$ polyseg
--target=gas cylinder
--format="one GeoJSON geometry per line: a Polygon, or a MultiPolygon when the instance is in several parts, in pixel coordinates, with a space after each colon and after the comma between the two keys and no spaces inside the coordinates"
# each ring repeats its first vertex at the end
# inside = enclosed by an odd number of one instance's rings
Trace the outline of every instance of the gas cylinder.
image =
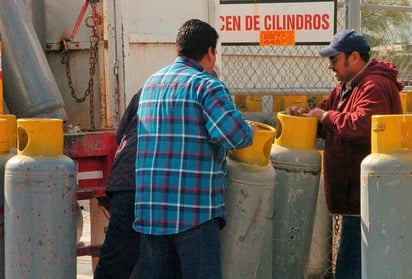
{"type": "Polygon", "coordinates": [[[3,81],[2,62],[2,48],[1,33],[0,36],[0,113],[3,113],[4,104],[3,103],[3,81]]]}
{"type": "Polygon", "coordinates": [[[9,136],[8,125],[7,120],[0,118],[0,279],[5,279],[4,256],[4,176],[5,166],[7,162],[13,155],[13,154],[9,152],[9,136]]]}
{"type": "Polygon", "coordinates": [[[371,153],[361,162],[361,194],[362,266],[362,278],[367,279],[383,278],[388,279],[412,278],[412,204],[411,200],[412,192],[412,115],[406,114],[402,115],[372,115],[371,153]]]}
{"type": "MultiPolygon", "coordinates": [[[[331,261],[328,257],[332,252],[331,241],[330,236],[332,221],[330,214],[327,208],[324,187],[323,168],[321,167],[320,181],[314,222],[313,233],[308,262],[307,272],[306,274],[307,278],[330,278],[332,270],[331,261]]],[[[321,157],[321,163],[323,156],[323,150],[319,150],[321,157]]]]}
{"type": "Polygon", "coordinates": [[[6,127],[8,138],[8,142],[9,140],[8,146],[9,148],[11,153],[17,153],[16,146],[17,148],[17,133],[16,131],[17,127],[16,120],[16,116],[12,114],[0,114],[0,119],[5,119],[7,128],[6,127]]]}
{"type": "Polygon", "coordinates": [[[267,124],[261,122],[249,120],[250,123],[256,127],[253,137],[253,142],[250,146],[233,151],[229,152],[229,156],[230,158],[240,162],[252,165],[256,165],[266,167],[270,162],[270,157],[271,149],[274,139],[276,130],[275,128],[267,124]]]}
{"type": "Polygon", "coordinates": [[[253,145],[230,153],[227,159],[228,173],[228,186],[225,200],[227,212],[226,217],[226,225],[222,231],[222,262],[223,278],[229,279],[234,278],[244,279],[263,278],[257,275],[259,267],[263,263],[267,264],[261,269],[271,268],[270,263],[271,257],[262,253],[264,246],[271,243],[265,243],[271,230],[273,215],[273,196],[275,181],[275,173],[270,164],[270,149],[274,139],[275,133],[274,127],[261,123],[252,121],[257,127],[254,133],[253,145]]]}
{"type": "Polygon", "coordinates": [[[314,223],[319,186],[321,166],[320,167],[321,158],[320,153],[315,149],[317,126],[317,119],[312,117],[292,116],[280,111],[277,116],[275,141],[272,147],[271,158],[272,165],[276,172],[276,178],[274,200],[273,245],[272,278],[304,278],[306,272],[314,223]]]}
{"type": "Polygon", "coordinates": [[[74,161],[63,154],[63,121],[59,119],[48,119],[32,118],[32,119],[17,119],[17,154],[8,160],[5,167],[5,178],[4,183],[5,193],[5,274],[7,279],[36,278],[71,278],[76,278],[76,210],[76,165],[74,161]]]}

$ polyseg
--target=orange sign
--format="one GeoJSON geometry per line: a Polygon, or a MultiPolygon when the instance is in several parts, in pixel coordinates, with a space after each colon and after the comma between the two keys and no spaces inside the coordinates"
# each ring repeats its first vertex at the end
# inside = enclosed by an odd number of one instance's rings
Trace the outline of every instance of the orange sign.
{"type": "Polygon", "coordinates": [[[295,36],[295,31],[260,31],[259,38],[260,36],[260,38],[259,42],[260,46],[294,46],[296,41],[295,36]]]}

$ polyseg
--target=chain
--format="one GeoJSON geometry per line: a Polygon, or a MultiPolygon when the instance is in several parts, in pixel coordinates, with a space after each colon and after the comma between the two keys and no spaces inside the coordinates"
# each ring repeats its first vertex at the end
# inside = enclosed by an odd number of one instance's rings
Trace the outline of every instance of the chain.
{"type": "Polygon", "coordinates": [[[339,214],[335,214],[334,217],[335,222],[334,223],[334,230],[335,236],[339,236],[340,232],[340,216],[339,214]]]}
{"type": "Polygon", "coordinates": [[[335,272],[336,272],[336,264],[337,252],[339,248],[340,228],[340,223],[341,219],[339,214],[333,214],[333,232],[334,234],[332,236],[332,271],[335,272]]]}
{"type": "Polygon", "coordinates": [[[92,33],[89,37],[90,46],[89,47],[89,77],[88,86],[82,96],[77,96],[74,88],[71,75],[70,62],[70,54],[67,45],[67,41],[63,40],[62,42],[61,63],[66,66],[66,73],[68,85],[72,97],[77,103],[81,103],[85,101],[88,96],[90,96],[90,111],[91,127],[93,131],[95,129],[94,118],[94,108],[93,104],[94,100],[94,78],[96,70],[96,65],[98,61],[98,50],[99,36],[97,28],[101,21],[100,16],[97,11],[96,3],[91,3],[92,11],[92,15],[87,17],[85,20],[85,25],[92,29],[92,33]]]}

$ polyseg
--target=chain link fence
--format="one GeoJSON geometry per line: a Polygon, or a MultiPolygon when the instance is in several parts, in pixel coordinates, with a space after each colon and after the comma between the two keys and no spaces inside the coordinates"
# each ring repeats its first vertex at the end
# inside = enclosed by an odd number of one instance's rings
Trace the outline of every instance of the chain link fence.
{"type": "MultiPolygon", "coordinates": [[[[232,46],[222,46],[222,61],[221,78],[230,88],[238,108],[244,112],[246,118],[275,126],[276,118],[276,113],[291,105],[312,106],[322,98],[326,98],[336,82],[333,72],[327,69],[328,59],[319,56],[318,51],[325,45],[295,46],[232,46]]],[[[412,3],[406,0],[369,0],[361,2],[361,23],[360,32],[366,35],[372,49],[371,55],[379,59],[393,61],[399,69],[399,78],[405,82],[404,99],[406,112],[412,112],[412,58],[412,12],[411,7],[412,3]]],[[[322,255],[312,252],[309,262],[307,278],[333,278],[336,253],[339,237],[340,220],[339,216],[327,216],[327,239],[312,241],[312,250],[324,251],[322,255]],[[327,245],[327,250],[318,247],[327,245]]],[[[337,31],[345,29],[347,18],[346,0],[337,0],[337,31]]],[[[315,219],[315,231],[317,225],[315,219]]]]}
{"type": "MultiPolygon", "coordinates": [[[[227,83],[233,94],[238,107],[245,112],[260,112],[268,114],[278,112],[288,105],[293,104],[304,104],[311,106],[323,96],[327,96],[336,82],[333,73],[327,69],[327,59],[319,56],[318,51],[325,45],[297,46],[246,46],[222,46],[222,62],[221,77],[227,83]]],[[[380,59],[393,61],[398,66],[400,79],[404,80],[406,85],[410,85],[412,78],[412,42],[412,34],[411,23],[412,13],[407,9],[409,2],[404,0],[395,1],[391,0],[371,0],[362,2],[361,9],[361,32],[365,34],[369,41],[372,48],[372,55],[380,59]]],[[[345,1],[339,0],[337,4],[337,31],[345,28],[346,16],[345,1]]]]}

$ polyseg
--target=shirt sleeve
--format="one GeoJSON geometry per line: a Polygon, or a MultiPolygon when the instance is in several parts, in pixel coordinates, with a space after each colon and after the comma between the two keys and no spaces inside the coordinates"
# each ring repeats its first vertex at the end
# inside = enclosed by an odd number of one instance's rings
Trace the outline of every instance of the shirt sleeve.
{"type": "Polygon", "coordinates": [[[231,150],[245,147],[251,145],[253,141],[253,132],[247,121],[244,118],[242,114],[235,106],[228,89],[223,83],[217,80],[212,81],[212,85],[207,93],[204,97],[203,103],[206,122],[206,127],[208,131],[211,142],[221,146],[226,149],[231,150]]]}

